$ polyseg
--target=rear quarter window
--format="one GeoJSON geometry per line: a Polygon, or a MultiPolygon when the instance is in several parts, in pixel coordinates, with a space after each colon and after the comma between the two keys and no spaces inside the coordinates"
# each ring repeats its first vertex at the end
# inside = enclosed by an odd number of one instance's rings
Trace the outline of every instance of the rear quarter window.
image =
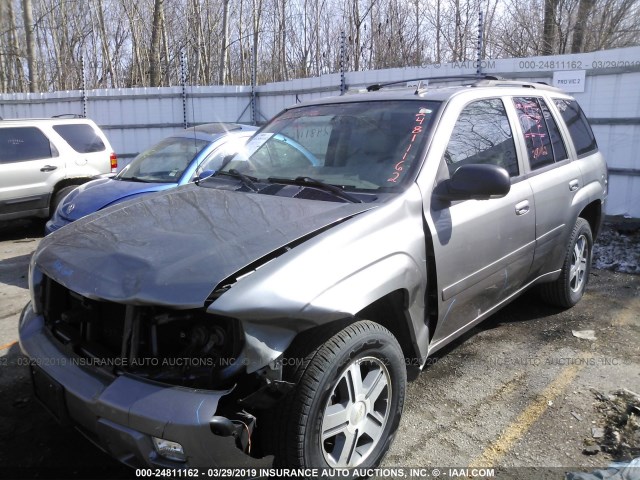
{"type": "Polygon", "coordinates": [[[517,97],[513,100],[523,132],[531,169],[536,170],[560,161],[567,159],[566,150],[557,126],[544,100],[536,97],[517,97]]]}
{"type": "Polygon", "coordinates": [[[576,100],[554,99],[554,102],[568,128],[571,137],[576,149],[577,155],[580,156],[596,151],[598,148],[594,134],[584,113],[578,104],[576,100]]]}
{"type": "Polygon", "coordinates": [[[35,127],[11,127],[9,128],[0,128],[0,163],[9,163],[50,158],[57,155],[57,153],[44,133],[35,127]]]}
{"type": "Polygon", "coordinates": [[[105,145],[93,127],[87,124],[66,124],[62,125],[56,125],[52,127],[77,153],[90,153],[101,152],[105,150],[105,145]]]}

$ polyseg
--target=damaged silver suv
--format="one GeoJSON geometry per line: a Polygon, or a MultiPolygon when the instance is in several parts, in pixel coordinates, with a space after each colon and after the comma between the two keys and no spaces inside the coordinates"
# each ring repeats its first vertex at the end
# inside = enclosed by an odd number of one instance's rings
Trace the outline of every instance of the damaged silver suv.
{"type": "Polygon", "coordinates": [[[546,301],[567,308],[579,302],[588,280],[593,241],[600,228],[607,194],[607,170],[588,122],[574,98],[546,85],[483,79],[456,86],[405,88],[370,87],[369,91],[297,105],[276,116],[249,141],[246,148],[212,176],[202,175],[197,183],[120,204],[84,218],[42,240],[30,266],[31,299],[20,319],[20,345],[30,359],[36,397],[60,420],[69,423],[121,461],[133,466],[203,467],[251,465],[256,459],[273,455],[276,466],[327,468],[377,466],[392,442],[400,421],[407,381],[431,355],[534,285],[546,301]]]}

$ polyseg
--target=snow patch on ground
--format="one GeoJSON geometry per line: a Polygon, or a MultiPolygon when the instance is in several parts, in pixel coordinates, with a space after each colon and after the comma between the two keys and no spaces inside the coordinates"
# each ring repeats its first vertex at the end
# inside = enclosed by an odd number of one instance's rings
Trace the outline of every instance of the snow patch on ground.
{"type": "Polygon", "coordinates": [[[605,224],[594,247],[593,258],[593,268],[611,270],[624,273],[640,274],[640,229],[631,230],[627,229],[620,229],[615,225],[609,224],[605,224]]]}

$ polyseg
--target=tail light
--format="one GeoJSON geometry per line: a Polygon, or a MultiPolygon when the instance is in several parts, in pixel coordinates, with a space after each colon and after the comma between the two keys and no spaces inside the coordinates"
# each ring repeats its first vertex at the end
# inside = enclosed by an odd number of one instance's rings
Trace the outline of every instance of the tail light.
{"type": "Polygon", "coordinates": [[[113,173],[117,172],[118,163],[116,154],[113,151],[110,155],[110,160],[111,172],[113,173]]]}

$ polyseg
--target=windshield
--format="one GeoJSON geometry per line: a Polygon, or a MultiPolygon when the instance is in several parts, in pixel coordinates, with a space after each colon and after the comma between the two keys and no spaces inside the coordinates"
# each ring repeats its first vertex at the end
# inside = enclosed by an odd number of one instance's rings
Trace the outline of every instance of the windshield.
{"type": "Polygon", "coordinates": [[[184,172],[196,155],[210,143],[205,140],[181,137],[172,137],[164,140],[138,155],[127,167],[115,177],[116,179],[158,183],[177,183],[184,172]]]}
{"type": "Polygon", "coordinates": [[[419,153],[427,136],[438,102],[412,101],[385,101],[322,105],[294,108],[277,117],[247,143],[245,149],[224,166],[223,172],[235,171],[260,180],[264,179],[276,182],[280,179],[292,179],[306,177],[349,190],[378,190],[392,188],[405,183],[415,169],[419,153]]]}

